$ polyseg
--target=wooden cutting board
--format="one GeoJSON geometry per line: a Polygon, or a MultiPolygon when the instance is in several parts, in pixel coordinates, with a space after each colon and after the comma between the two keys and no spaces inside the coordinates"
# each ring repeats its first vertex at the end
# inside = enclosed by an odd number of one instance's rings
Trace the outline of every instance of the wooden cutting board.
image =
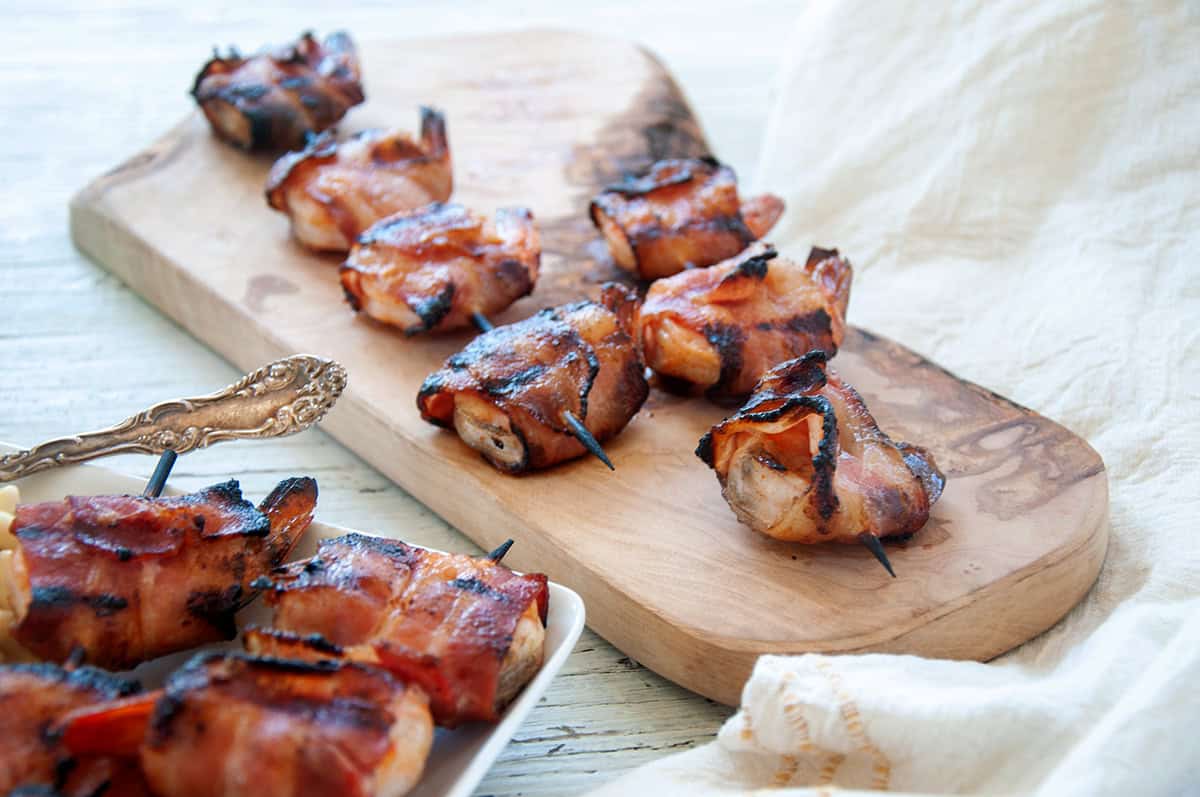
{"type": "MultiPolygon", "coordinates": [[[[349,389],[323,427],[485,548],[511,536],[519,540],[508,560],[516,568],[541,570],[583,594],[592,626],[630,656],[696,692],[734,703],[756,657],[763,653],[883,651],[986,660],[1045,630],[1076,604],[1097,576],[1107,545],[1107,485],[1102,460],[1087,443],[1046,418],[954,376],[898,344],[852,328],[835,365],[861,392],[886,432],[931,449],[950,478],[928,526],[907,544],[889,549],[899,577],[893,580],[858,546],[787,546],[740,527],[722,499],[715,476],[692,454],[698,439],[724,412],[712,405],[655,391],[626,431],[607,445],[616,473],[587,458],[523,478],[499,474],[450,434],[420,421],[414,393],[424,377],[470,338],[409,339],[350,313],[336,278],[337,258],[314,256],[290,241],[286,219],[266,207],[262,186],[271,159],[247,156],[216,141],[196,113],[153,145],[83,189],[70,206],[76,245],[243,370],[286,354],[306,351],[341,360],[350,372],[349,389]]],[[[417,124],[417,104],[434,104],[447,112],[456,173],[456,200],[489,214],[500,205],[528,204],[540,222],[544,242],[543,275],[533,296],[514,305],[500,323],[597,290],[599,282],[618,275],[586,216],[586,204],[597,188],[656,159],[707,153],[704,136],[670,74],[644,50],[622,41],[560,31],[372,44],[362,48],[369,102],[351,112],[343,129],[417,124]]],[[[376,529],[402,538],[404,529],[376,529]]]]}

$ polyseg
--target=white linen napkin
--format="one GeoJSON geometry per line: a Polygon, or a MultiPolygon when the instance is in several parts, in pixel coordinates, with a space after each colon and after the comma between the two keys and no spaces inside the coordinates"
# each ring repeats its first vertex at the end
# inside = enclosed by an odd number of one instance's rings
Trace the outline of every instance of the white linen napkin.
{"type": "Polygon", "coordinates": [[[916,793],[1200,794],[1200,337],[1200,7],[1192,3],[1040,3],[1017,1],[907,4],[854,1],[811,4],[799,23],[779,85],[755,187],[783,194],[789,207],[773,239],[785,253],[803,257],[810,244],[839,247],[856,266],[849,321],[898,340],[957,372],[1063,423],[1097,447],[1107,464],[1111,495],[1111,542],[1100,580],[1081,605],[1050,631],[989,665],[890,655],[763,657],[745,688],[741,707],[714,743],[638,769],[593,794],[722,795],[784,787],[784,794],[879,789],[916,793]]]}

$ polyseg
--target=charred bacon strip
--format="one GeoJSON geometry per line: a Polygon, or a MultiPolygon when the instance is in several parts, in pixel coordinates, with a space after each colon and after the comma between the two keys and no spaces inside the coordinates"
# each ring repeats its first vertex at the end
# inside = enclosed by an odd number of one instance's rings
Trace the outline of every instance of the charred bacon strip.
{"type": "Polygon", "coordinates": [[[28,651],[45,660],[64,661],[79,647],[88,662],[112,669],[126,669],[148,659],[235,636],[234,613],[255,596],[251,581],[282,561],[311,520],[317,493],[315,480],[300,478],[282,481],[257,509],[242,497],[237,481],[219,484],[193,494],[162,498],[126,496],[69,497],[62,501],[18,506],[11,531],[18,542],[11,561],[11,595],[16,615],[13,636],[28,651]]]}
{"type": "Polygon", "coordinates": [[[338,122],[350,108],[364,101],[358,57],[350,36],[343,32],[333,33],[320,43],[307,31],[294,43],[246,58],[234,51],[223,57],[217,52],[200,70],[193,85],[192,94],[218,137],[245,150],[264,149],[294,149],[303,145],[307,136],[325,130],[338,122]]]}
{"type": "Polygon", "coordinates": [[[56,793],[65,797],[91,797],[103,793],[133,796],[144,793],[136,769],[123,762],[103,756],[89,755],[73,756],[61,743],[54,724],[68,711],[124,697],[140,690],[137,682],[120,678],[90,667],[66,670],[55,665],[45,663],[0,666],[0,750],[0,794],[8,794],[20,788],[43,787],[47,793],[56,793]]]}
{"type": "Polygon", "coordinates": [[[859,542],[862,534],[879,539],[912,535],[924,526],[945,482],[930,452],[910,444],[893,442],[878,426],[858,393],[825,365],[825,354],[815,352],[772,369],[762,380],[747,403],[736,414],[714,426],[701,440],[696,454],[716,471],[727,501],[741,522],[771,537],[796,543],[859,542]]]}
{"type": "Polygon", "coordinates": [[[284,155],[272,167],[266,183],[266,198],[271,207],[289,215],[295,237],[306,247],[321,251],[347,251],[363,232],[380,220],[398,212],[416,209],[430,203],[448,200],[452,190],[452,165],[444,115],[434,109],[421,107],[421,140],[415,141],[408,132],[399,129],[363,131],[340,143],[330,131],[315,137],[301,150],[284,155]]]}
{"type": "Polygon", "coordinates": [[[710,158],[658,161],[644,177],[627,177],[624,182],[607,188],[590,204],[590,217],[602,234],[617,265],[643,279],[652,280],[670,276],[688,268],[708,266],[734,256],[752,242],[763,237],[774,225],[784,209],[783,199],[767,194],[743,202],[739,199],[736,176],[731,169],[710,158]]]}
{"type": "Polygon", "coordinates": [[[414,211],[402,212],[377,222],[362,234],[340,271],[342,284],[351,307],[375,319],[398,327],[408,334],[449,331],[472,325],[474,316],[496,314],[533,290],[538,274],[541,250],[539,235],[530,211],[523,208],[499,209],[494,224],[459,205],[436,203],[414,211]]]}
{"type": "Polygon", "coordinates": [[[544,630],[549,594],[544,574],[520,575],[487,558],[437,552],[378,537],[353,534],[321,542],[316,557],[284,566],[261,581],[268,589],[265,599],[275,610],[273,629],[247,634],[247,644],[253,652],[307,659],[341,657],[377,664],[426,692],[436,722],[447,727],[474,720],[493,720],[541,666],[544,653],[544,630]]]}
{"type": "Polygon", "coordinates": [[[425,695],[378,669],[351,662],[302,662],[228,654],[201,654],[171,676],[162,694],[76,711],[65,719],[64,741],[72,750],[136,756],[146,780],[158,797],[278,797],[362,795],[405,795],[418,780],[432,744],[433,728],[425,695]]]}
{"type": "Polygon", "coordinates": [[[823,350],[833,357],[842,341],[852,273],[851,265],[834,250],[814,248],[803,265],[778,256],[771,246],[759,242],[733,258],[710,268],[686,271],[651,285],[640,314],[641,340],[648,365],[658,373],[719,401],[738,400],[747,395],[771,367],[814,350],[823,350]]]}
{"type": "Polygon", "coordinates": [[[499,469],[513,474],[546,467],[587,453],[564,416],[568,412],[578,418],[599,442],[619,434],[649,395],[635,336],[638,303],[635,294],[620,285],[607,284],[599,301],[584,301],[544,310],[525,320],[482,333],[425,380],[416,399],[423,418],[438,426],[455,429],[463,441],[499,469]]]}

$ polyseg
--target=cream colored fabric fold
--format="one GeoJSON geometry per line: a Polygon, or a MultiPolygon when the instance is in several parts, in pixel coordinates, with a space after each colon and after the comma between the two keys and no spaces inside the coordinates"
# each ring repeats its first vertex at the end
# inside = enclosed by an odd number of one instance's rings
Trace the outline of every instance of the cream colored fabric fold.
{"type": "Polygon", "coordinates": [[[1193,3],[1041,3],[1012,1],[909,4],[851,2],[811,4],[799,21],[779,85],[755,186],[783,194],[789,207],[773,238],[783,251],[802,257],[812,243],[839,247],[857,266],[849,320],[911,346],[949,368],[1065,424],[1100,450],[1110,477],[1111,544],[1099,582],[1083,603],[1055,628],[989,665],[887,655],[765,657],[745,688],[742,706],[713,744],[650,764],[595,794],[726,795],[757,789],[878,789],[922,793],[1200,795],[1200,295],[1200,7],[1193,3]]]}

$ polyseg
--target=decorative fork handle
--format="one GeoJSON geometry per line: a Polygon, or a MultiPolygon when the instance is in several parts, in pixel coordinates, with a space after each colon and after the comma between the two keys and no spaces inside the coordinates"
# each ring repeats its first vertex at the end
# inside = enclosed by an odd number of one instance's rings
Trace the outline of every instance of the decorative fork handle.
{"type": "Polygon", "coordinates": [[[181,454],[229,439],[267,438],[298,433],[320,420],[339,398],[346,384],[346,370],[337,362],[310,355],[297,355],[276,361],[250,373],[226,389],[207,396],[167,401],[153,406],[109,429],[48,441],[29,449],[0,457],[0,482],[13,480],[57,465],[75,463],[118,453],[161,454],[167,448],[181,454]]]}

